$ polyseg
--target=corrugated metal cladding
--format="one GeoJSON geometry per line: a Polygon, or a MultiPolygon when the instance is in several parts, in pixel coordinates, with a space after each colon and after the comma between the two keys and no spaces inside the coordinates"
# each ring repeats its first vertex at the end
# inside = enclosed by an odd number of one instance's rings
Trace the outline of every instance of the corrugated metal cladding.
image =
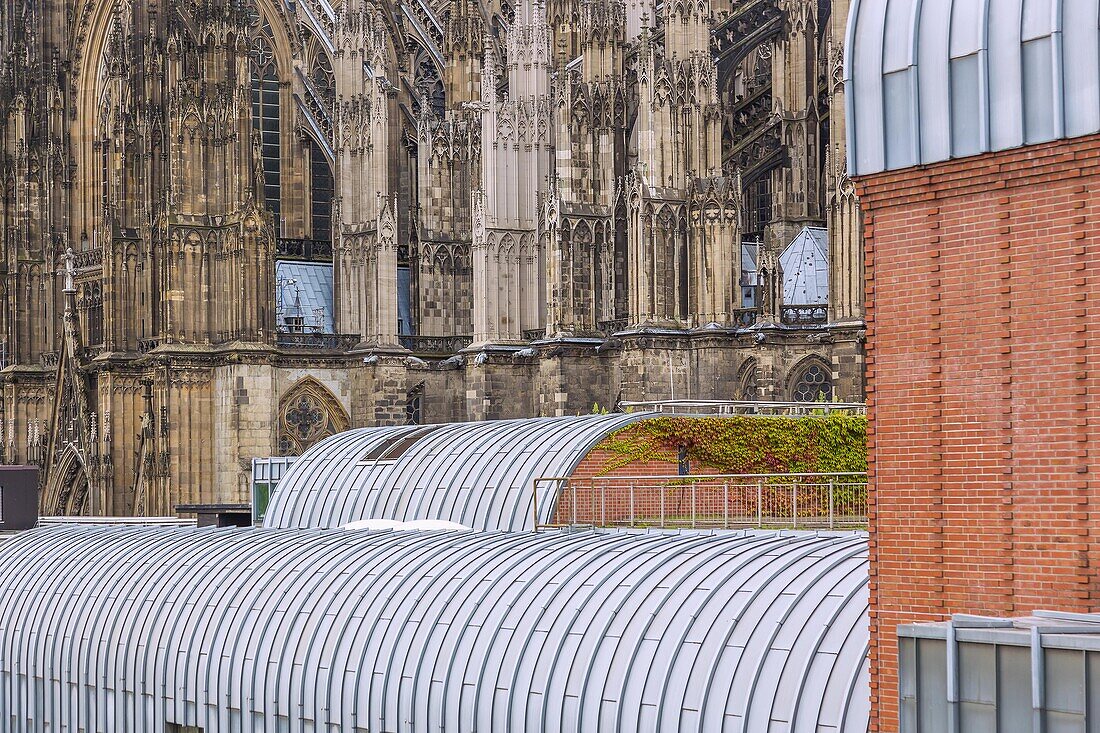
{"type": "Polygon", "coordinates": [[[741,731],[866,731],[868,716],[867,538],[773,533],[649,534],[560,530],[540,533],[404,532],[63,527],[30,531],[0,545],[0,720],[8,731],[162,731],[167,723],[214,731],[741,731]]]}
{"type": "Polygon", "coordinates": [[[1034,616],[1012,619],[957,615],[950,622],[899,626],[900,733],[975,733],[1090,732],[1100,730],[1100,614],[1062,614],[1037,610],[1034,616]]]}
{"type": "Polygon", "coordinates": [[[849,17],[845,63],[849,172],[862,175],[1100,132],[1100,9],[1096,0],[853,0],[849,17]]]}
{"type": "MultiPolygon", "coordinates": [[[[398,520],[437,519],[456,522],[478,530],[521,530],[534,528],[534,479],[542,477],[568,477],[591,448],[613,431],[652,414],[639,413],[355,429],[330,437],[305,452],[283,476],[263,521],[266,527],[336,527],[362,519],[389,519],[398,520]]],[[[540,483],[538,505],[541,523],[549,523],[557,498],[558,484],[540,483]]]]}

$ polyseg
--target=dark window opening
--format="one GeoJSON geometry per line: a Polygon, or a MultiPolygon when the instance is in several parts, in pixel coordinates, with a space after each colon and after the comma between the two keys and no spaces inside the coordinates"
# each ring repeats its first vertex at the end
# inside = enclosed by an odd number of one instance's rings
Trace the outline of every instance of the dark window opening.
{"type": "Polygon", "coordinates": [[[772,217],[772,197],[771,176],[769,172],[748,185],[746,199],[748,203],[746,214],[746,224],[742,240],[756,240],[763,241],[765,230],[772,217]]]}
{"type": "Polygon", "coordinates": [[[801,402],[830,401],[833,397],[833,389],[832,376],[827,366],[821,363],[814,362],[803,368],[794,382],[791,396],[794,401],[801,402]]]}
{"type": "Polygon", "coordinates": [[[252,80],[253,128],[260,138],[265,204],[274,217],[276,232],[280,231],[281,207],[281,149],[280,88],[275,58],[270,43],[264,35],[259,35],[254,43],[252,53],[252,80]]]}
{"type": "Polygon", "coordinates": [[[438,429],[441,426],[429,426],[388,438],[369,450],[362,460],[367,461],[388,461],[397,459],[406,452],[416,443],[425,436],[438,429]]]}
{"type": "Polygon", "coordinates": [[[686,476],[690,474],[690,461],[688,455],[687,447],[681,446],[678,451],[678,475],[682,476],[686,476]]]}
{"type": "Polygon", "coordinates": [[[757,370],[755,362],[749,362],[741,369],[740,390],[739,398],[744,401],[757,401],[759,398],[759,392],[757,370]]]}
{"type": "Polygon", "coordinates": [[[418,393],[414,393],[408,397],[406,408],[407,422],[411,425],[417,425],[422,423],[422,395],[418,393]]]}
{"type": "Polygon", "coordinates": [[[332,243],[332,203],[334,195],[334,179],[331,167],[320,146],[311,139],[310,144],[311,168],[311,218],[312,238],[316,241],[332,243]]]}

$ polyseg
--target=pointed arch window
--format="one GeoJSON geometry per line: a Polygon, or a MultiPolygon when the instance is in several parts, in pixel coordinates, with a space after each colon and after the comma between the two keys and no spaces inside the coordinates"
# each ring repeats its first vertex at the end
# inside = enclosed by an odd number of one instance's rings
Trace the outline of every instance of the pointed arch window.
{"type": "Polygon", "coordinates": [[[738,377],[739,389],[739,399],[743,401],[755,401],[759,400],[758,375],[757,364],[754,359],[750,359],[740,368],[738,377]]]}
{"type": "Polygon", "coordinates": [[[273,214],[277,233],[281,219],[281,144],[280,87],[277,64],[269,37],[270,27],[265,23],[263,29],[254,40],[251,54],[252,79],[253,127],[260,138],[264,184],[264,198],[266,206],[273,214]]]}
{"type": "Polygon", "coordinates": [[[285,394],[280,402],[279,455],[299,455],[314,444],[325,438],[348,429],[349,423],[348,415],[332,393],[312,377],[306,377],[285,394]]]}
{"type": "Polygon", "coordinates": [[[418,114],[423,111],[419,109],[423,99],[427,101],[429,109],[437,117],[443,117],[445,110],[445,92],[443,83],[438,70],[433,59],[425,50],[421,49],[416,58],[414,87],[415,85],[418,95],[414,102],[414,106],[418,114]]]}
{"type": "Polygon", "coordinates": [[[831,368],[823,361],[816,358],[810,358],[796,369],[792,375],[790,392],[792,401],[803,402],[829,401],[833,399],[833,385],[831,368]]]}

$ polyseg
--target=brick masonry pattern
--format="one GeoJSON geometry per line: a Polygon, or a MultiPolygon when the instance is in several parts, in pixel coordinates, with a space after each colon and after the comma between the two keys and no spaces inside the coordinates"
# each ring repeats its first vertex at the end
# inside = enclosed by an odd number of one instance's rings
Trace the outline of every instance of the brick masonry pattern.
{"type": "Polygon", "coordinates": [[[1100,264],[1100,136],[1089,137],[873,176],[857,181],[865,216],[867,319],[867,391],[871,424],[868,442],[871,479],[871,607],[872,731],[897,731],[897,624],[942,619],[958,612],[1016,616],[1050,606],[1069,611],[1100,611],[1100,484],[1097,480],[1100,374],[1089,367],[1100,360],[1097,299],[1100,264]]]}

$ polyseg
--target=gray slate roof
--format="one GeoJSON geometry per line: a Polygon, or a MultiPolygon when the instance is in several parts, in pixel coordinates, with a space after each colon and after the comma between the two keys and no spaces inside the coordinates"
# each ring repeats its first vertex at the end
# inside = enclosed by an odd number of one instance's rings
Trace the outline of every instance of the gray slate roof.
{"type": "MultiPolygon", "coordinates": [[[[285,283],[293,279],[294,284],[285,284],[279,287],[277,294],[277,302],[281,318],[292,317],[301,317],[308,331],[313,331],[315,326],[320,325],[323,333],[334,333],[333,268],[331,264],[311,262],[287,261],[276,261],[276,282],[285,283]]],[[[278,323],[280,327],[284,325],[285,321],[278,323]]]]}
{"type": "Polygon", "coordinates": [[[784,251],[780,258],[783,275],[783,297],[785,305],[823,305],[828,303],[829,282],[828,233],[826,229],[805,227],[784,251]]]}

